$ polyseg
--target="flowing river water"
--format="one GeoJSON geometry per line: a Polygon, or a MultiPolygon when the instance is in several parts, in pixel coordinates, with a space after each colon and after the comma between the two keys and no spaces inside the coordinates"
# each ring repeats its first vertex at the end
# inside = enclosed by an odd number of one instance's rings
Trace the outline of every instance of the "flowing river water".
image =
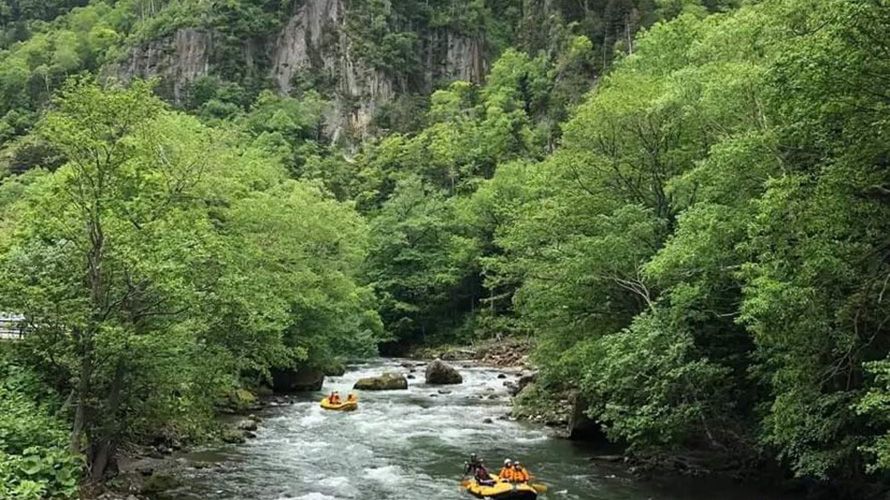
{"type": "MultiPolygon", "coordinates": [[[[420,368],[406,391],[361,392],[359,410],[351,413],[330,412],[319,407],[322,392],[298,397],[295,403],[264,410],[257,438],[243,445],[204,450],[185,457],[193,464],[212,462],[212,467],[192,467],[182,471],[182,486],[171,492],[176,500],[383,500],[436,500],[473,498],[458,488],[464,460],[472,452],[478,452],[492,470],[506,457],[524,462],[536,478],[550,487],[542,500],[571,500],[590,499],[613,500],[778,500],[782,497],[741,490],[737,487],[695,489],[696,481],[691,479],[669,486],[637,481],[617,468],[604,468],[588,460],[592,452],[570,441],[550,437],[547,429],[502,418],[509,412],[509,397],[499,374],[506,371],[474,367],[461,367],[464,384],[452,386],[427,386],[420,368]]],[[[393,371],[407,372],[396,360],[378,360],[352,367],[344,376],[326,379],[324,391],[338,390],[345,395],[358,378],[393,371]]]]}

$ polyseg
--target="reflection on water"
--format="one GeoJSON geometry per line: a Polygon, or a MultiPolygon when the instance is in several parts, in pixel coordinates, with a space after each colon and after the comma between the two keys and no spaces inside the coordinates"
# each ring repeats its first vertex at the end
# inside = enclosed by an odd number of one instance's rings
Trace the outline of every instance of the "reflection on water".
{"type": "MultiPolygon", "coordinates": [[[[328,412],[317,405],[323,393],[307,395],[293,404],[265,411],[257,438],[244,445],[204,450],[189,457],[197,462],[214,462],[214,467],[186,469],[183,487],[173,493],[177,500],[268,500],[291,499],[314,500],[354,499],[433,500],[472,498],[458,489],[464,460],[472,451],[480,454],[492,470],[506,457],[522,461],[550,489],[543,499],[664,500],[746,499],[779,500],[773,497],[720,490],[716,497],[705,492],[672,492],[634,481],[615,469],[599,468],[588,460],[589,452],[568,441],[548,437],[545,429],[500,418],[509,412],[509,398],[498,371],[478,368],[461,368],[464,384],[443,388],[424,385],[421,369],[406,391],[362,392],[358,411],[348,413],[328,412]]],[[[407,371],[391,359],[355,366],[345,376],[326,379],[324,391],[338,390],[345,395],[358,378],[388,371],[407,371]]]]}

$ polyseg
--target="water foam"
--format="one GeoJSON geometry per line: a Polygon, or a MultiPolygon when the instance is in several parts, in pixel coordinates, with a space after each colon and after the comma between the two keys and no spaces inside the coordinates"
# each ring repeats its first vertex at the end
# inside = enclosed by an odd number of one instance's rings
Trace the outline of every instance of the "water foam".
{"type": "Polygon", "coordinates": [[[407,479],[402,468],[394,465],[372,468],[368,468],[364,469],[364,476],[381,484],[389,487],[403,484],[407,479]]]}
{"type": "Polygon", "coordinates": [[[337,497],[328,495],[322,493],[316,492],[311,492],[304,495],[297,497],[282,497],[277,500],[337,500],[337,497]]]}

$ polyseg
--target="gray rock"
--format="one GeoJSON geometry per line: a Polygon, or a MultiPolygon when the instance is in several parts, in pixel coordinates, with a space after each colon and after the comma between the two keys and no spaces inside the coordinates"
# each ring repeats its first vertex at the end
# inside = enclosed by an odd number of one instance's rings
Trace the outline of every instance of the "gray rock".
{"type": "Polygon", "coordinates": [[[508,389],[508,391],[511,396],[515,396],[520,392],[520,388],[519,385],[511,381],[506,381],[502,384],[508,389]]]}
{"type": "Polygon", "coordinates": [[[235,429],[228,428],[223,430],[221,437],[222,441],[231,444],[241,444],[245,442],[244,431],[240,431],[235,429]]]}
{"type": "Polygon", "coordinates": [[[362,378],[358,380],[355,384],[353,388],[359,390],[379,391],[382,390],[407,390],[408,385],[406,377],[400,374],[394,373],[385,373],[379,376],[362,378]]]}
{"type": "Polygon", "coordinates": [[[142,493],[152,497],[157,496],[165,491],[173,489],[179,486],[180,482],[177,478],[171,475],[157,473],[147,478],[142,487],[142,493]]]}
{"type": "Polygon", "coordinates": [[[155,471],[155,467],[152,465],[145,465],[138,467],[136,470],[139,474],[146,477],[149,476],[153,475],[155,471]]]}
{"type": "Polygon", "coordinates": [[[492,424],[493,422],[494,421],[490,418],[484,418],[482,422],[486,424],[492,424]]]}
{"type": "Polygon", "coordinates": [[[247,419],[239,422],[236,427],[238,430],[245,431],[256,431],[258,427],[256,421],[251,419],[247,419]]]}
{"type": "Polygon", "coordinates": [[[505,379],[508,377],[505,374],[501,373],[502,374],[498,374],[497,378],[500,379],[505,379]]]}
{"type": "Polygon", "coordinates": [[[451,394],[452,392],[452,391],[445,389],[439,389],[437,392],[440,394],[444,395],[451,394]]]}
{"type": "Polygon", "coordinates": [[[530,384],[536,382],[537,378],[537,372],[530,372],[528,373],[523,373],[520,377],[517,383],[518,387],[520,391],[525,387],[530,384]]]}
{"type": "Polygon", "coordinates": [[[439,360],[436,360],[428,365],[425,372],[426,383],[435,385],[458,384],[462,383],[463,379],[459,372],[455,369],[439,360]]]}

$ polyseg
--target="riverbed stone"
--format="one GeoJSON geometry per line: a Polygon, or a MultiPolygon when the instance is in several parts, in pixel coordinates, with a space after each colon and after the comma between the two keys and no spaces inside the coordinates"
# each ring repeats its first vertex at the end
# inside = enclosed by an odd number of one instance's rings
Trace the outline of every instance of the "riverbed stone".
{"type": "Polygon", "coordinates": [[[520,391],[528,385],[537,381],[537,372],[523,372],[519,379],[517,383],[518,389],[520,391]]]}
{"type": "Polygon", "coordinates": [[[288,370],[284,369],[274,368],[271,371],[273,382],[273,391],[280,393],[320,391],[323,385],[325,376],[321,370],[303,367],[296,369],[288,370]]]}
{"type": "Polygon", "coordinates": [[[440,360],[435,360],[427,366],[425,373],[426,383],[435,385],[458,384],[462,383],[463,379],[458,371],[440,360]]]}
{"type": "Polygon", "coordinates": [[[226,398],[221,404],[220,409],[221,413],[234,414],[250,411],[258,407],[258,397],[250,391],[244,388],[238,388],[227,393],[226,398]]]}
{"type": "Polygon", "coordinates": [[[257,431],[257,424],[256,420],[250,419],[246,419],[239,422],[236,426],[238,430],[245,431],[257,431]]]}
{"type": "Polygon", "coordinates": [[[503,383],[504,387],[506,387],[508,391],[511,396],[516,396],[520,393],[520,388],[518,384],[514,382],[508,380],[503,383]]]}
{"type": "Polygon", "coordinates": [[[169,474],[156,473],[147,478],[144,483],[142,489],[142,493],[151,496],[156,496],[179,486],[179,482],[177,478],[169,474]]]}
{"type": "Polygon", "coordinates": [[[379,391],[382,390],[406,390],[408,387],[407,379],[401,374],[388,372],[376,377],[367,377],[359,379],[355,384],[353,388],[359,390],[379,391]]]}
{"type": "Polygon", "coordinates": [[[244,431],[240,431],[236,429],[227,428],[222,430],[221,437],[221,441],[231,444],[242,444],[245,442],[245,438],[244,431]]]}

